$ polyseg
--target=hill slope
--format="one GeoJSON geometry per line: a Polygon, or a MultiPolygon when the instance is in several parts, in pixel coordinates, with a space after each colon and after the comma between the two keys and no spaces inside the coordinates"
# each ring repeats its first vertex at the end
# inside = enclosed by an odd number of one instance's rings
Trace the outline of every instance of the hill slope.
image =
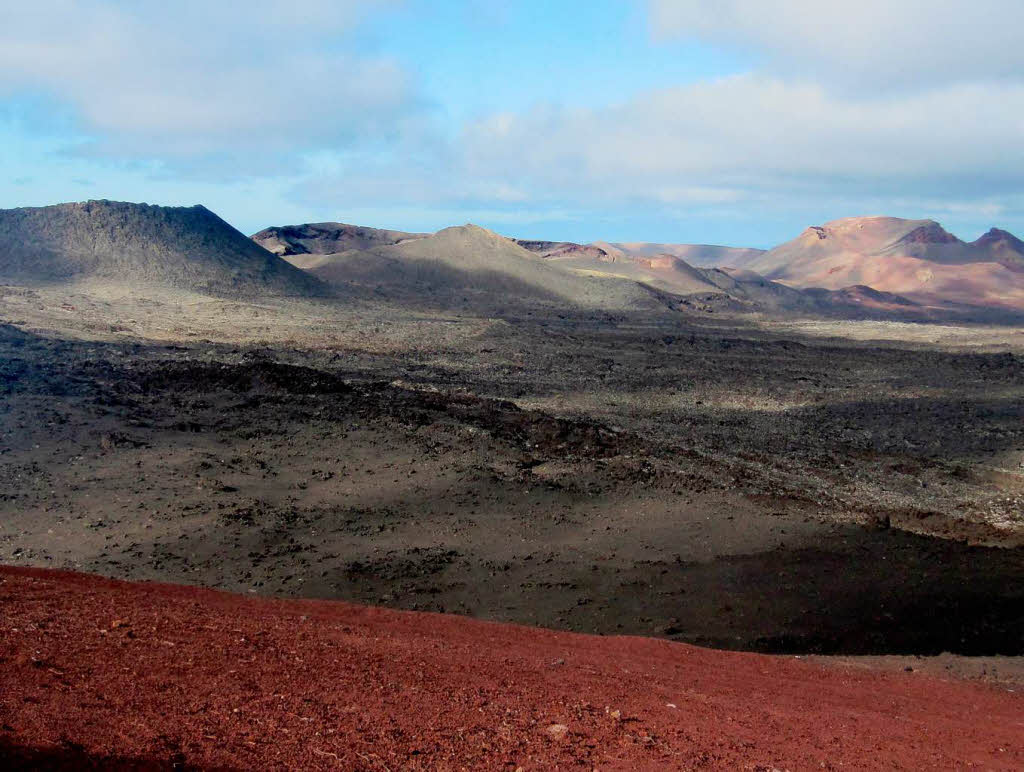
{"type": "MultiPolygon", "coordinates": [[[[774,281],[746,268],[695,266],[676,254],[653,252],[657,249],[669,249],[707,263],[741,265],[765,258],[761,250],[699,245],[581,243],[511,239],[472,225],[449,228],[430,235],[333,223],[270,227],[252,237],[335,289],[412,302],[500,310],[510,305],[541,304],[612,310],[676,307],[702,311],[721,311],[882,318],[930,318],[930,313],[892,291],[873,291],[859,274],[832,290],[811,283],[812,292],[793,282],[774,281]]],[[[1003,252],[1012,251],[1014,243],[999,231],[988,236],[1003,252]]]]}
{"type": "Polygon", "coordinates": [[[661,255],[670,255],[684,260],[692,266],[703,267],[727,266],[732,267],[740,266],[762,254],[763,250],[712,245],[655,243],[645,242],[615,243],[597,241],[589,245],[601,249],[613,257],[655,257],[661,255]]]}
{"type": "Polygon", "coordinates": [[[602,258],[608,256],[606,251],[593,245],[585,245],[572,242],[559,242],[536,240],[513,239],[518,245],[545,258],[584,257],[602,258]]]}
{"type": "Polygon", "coordinates": [[[23,282],[56,282],[85,278],[106,279],[129,285],[151,284],[227,296],[282,295],[317,295],[324,290],[320,283],[253,242],[203,206],[171,207],[108,201],[92,201],[43,207],[0,210],[0,279],[23,282]]]}
{"type": "Polygon", "coordinates": [[[0,755],[9,768],[318,768],[371,769],[447,768],[526,769],[810,768],[1019,768],[1024,762],[1020,719],[1024,702],[1018,693],[921,674],[813,664],[788,658],[721,652],[643,638],[583,636],[433,614],[400,612],[321,601],[277,601],[229,595],[190,587],[116,582],[80,574],[1,568],[0,577],[6,621],[0,634],[0,692],[5,713],[0,755]]]}
{"type": "Polygon", "coordinates": [[[298,256],[288,258],[317,277],[336,286],[359,286],[372,288],[383,294],[445,304],[472,304],[495,308],[510,304],[544,304],[613,310],[665,308],[668,303],[656,291],[617,277],[587,277],[576,274],[523,248],[512,240],[472,224],[442,230],[428,237],[405,240],[398,243],[361,250],[349,250],[332,255],[298,256]]]}
{"type": "Polygon", "coordinates": [[[996,228],[991,228],[987,233],[972,243],[972,247],[1004,266],[1016,269],[1024,267],[1024,242],[1009,232],[996,228]]]}
{"type": "Polygon", "coordinates": [[[586,253],[571,253],[549,258],[554,263],[572,271],[588,275],[621,278],[643,283],[682,296],[719,289],[708,277],[703,269],[696,268],[683,260],[667,254],[648,257],[620,256],[603,255],[594,257],[586,253]]]}
{"type": "Polygon", "coordinates": [[[305,254],[316,255],[333,254],[355,249],[364,250],[376,247],[393,245],[405,240],[423,238],[428,234],[379,229],[334,222],[269,227],[255,234],[251,238],[270,252],[280,256],[300,255],[305,254]]]}
{"type": "Polygon", "coordinates": [[[855,217],[838,220],[807,229],[795,239],[744,262],[742,266],[796,287],[817,287],[839,289],[852,285],[866,285],[880,291],[896,293],[927,303],[954,303],[973,306],[1024,309],[1024,244],[1011,234],[994,229],[974,242],[963,242],[932,220],[909,220],[887,217],[855,217]]]}
{"type": "Polygon", "coordinates": [[[863,292],[863,288],[848,287],[838,291],[816,290],[801,290],[776,281],[771,281],[751,270],[727,268],[695,267],[680,258],[666,254],[649,257],[629,255],[594,257],[578,252],[562,254],[548,259],[559,265],[585,275],[628,279],[683,298],[684,305],[701,310],[723,309],[774,314],[818,314],[848,316],[883,316],[893,313],[904,315],[914,304],[893,294],[863,292]]]}

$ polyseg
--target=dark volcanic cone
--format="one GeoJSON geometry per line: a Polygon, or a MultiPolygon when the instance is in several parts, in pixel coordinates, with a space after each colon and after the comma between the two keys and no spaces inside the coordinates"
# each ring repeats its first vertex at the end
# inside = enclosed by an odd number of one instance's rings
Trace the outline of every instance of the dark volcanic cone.
{"type": "Polygon", "coordinates": [[[92,201],[35,208],[0,210],[0,279],[31,282],[55,282],[83,278],[109,279],[123,284],[158,285],[231,297],[249,297],[267,295],[312,296],[324,293],[321,283],[256,244],[205,207],[165,207],[143,204],[103,201],[92,201]]]}

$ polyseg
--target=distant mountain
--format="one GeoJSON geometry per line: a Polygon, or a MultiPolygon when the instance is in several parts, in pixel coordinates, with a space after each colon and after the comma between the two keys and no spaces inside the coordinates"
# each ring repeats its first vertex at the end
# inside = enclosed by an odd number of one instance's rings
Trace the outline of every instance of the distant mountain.
{"type": "Polygon", "coordinates": [[[715,283],[709,281],[704,271],[693,266],[681,259],[667,254],[650,257],[612,256],[602,250],[597,254],[584,252],[564,253],[555,258],[554,262],[561,267],[583,275],[631,280],[677,295],[686,295],[716,289],[715,283]]]}
{"type": "Polygon", "coordinates": [[[703,267],[740,266],[762,254],[764,250],[711,245],[691,244],[652,243],[646,242],[616,243],[597,241],[589,245],[600,249],[612,257],[655,257],[661,255],[670,255],[684,260],[692,266],[703,267]]]}
{"type": "Polygon", "coordinates": [[[561,267],[557,261],[547,260],[524,248],[514,241],[474,225],[445,228],[427,237],[404,238],[389,244],[379,244],[362,249],[349,249],[333,254],[285,256],[288,260],[338,289],[369,290],[383,296],[444,305],[469,305],[497,311],[511,305],[538,304],[611,310],[667,308],[670,302],[655,290],[617,277],[587,277],[561,267]]]}
{"type": "Polygon", "coordinates": [[[751,270],[741,269],[692,266],[683,259],[667,254],[646,257],[625,255],[613,256],[606,253],[599,258],[581,254],[561,257],[556,263],[583,275],[634,281],[681,298],[682,306],[706,311],[723,310],[776,314],[817,314],[851,316],[882,315],[890,312],[903,314],[916,304],[898,296],[872,292],[866,288],[846,288],[835,292],[827,290],[804,291],[766,278],[751,270]]]}
{"type": "Polygon", "coordinates": [[[267,228],[255,234],[251,238],[270,252],[280,256],[308,254],[317,255],[334,254],[353,249],[364,250],[376,247],[393,245],[409,239],[425,238],[427,234],[378,229],[335,222],[325,222],[297,225],[278,226],[267,228]]]}
{"type": "Polygon", "coordinates": [[[835,290],[854,285],[863,285],[879,291],[899,294],[919,302],[1024,310],[1024,243],[1009,233],[995,228],[974,242],[964,242],[931,220],[909,220],[887,217],[855,217],[838,220],[809,228],[793,240],[743,262],[741,266],[795,287],[818,287],[835,290]]]}
{"type": "Polygon", "coordinates": [[[770,251],[703,245],[550,241],[507,238],[473,225],[448,228],[429,235],[335,223],[271,227],[252,237],[334,289],[408,302],[496,311],[516,305],[535,304],[610,310],[670,308],[778,315],[803,315],[856,318],[938,319],[948,311],[961,319],[998,321],[988,310],[999,313],[1024,309],[1024,251],[1016,236],[994,229],[971,245],[961,241],[930,220],[912,221],[891,218],[852,218],[809,229],[797,239],[770,251]],[[690,255],[706,265],[693,265],[679,254],[690,255]]]}
{"type": "Polygon", "coordinates": [[[709,261],[722,260],[735,264],[764,254],[759,250],[700,245],[596,244],[507,238],[474,225],[451,227],[428,235],[334,223],[270,227],[251,237],[338,291],[408,302],[496,311],[525,304],[609,310],[680,309],[792,315],[865,316],[906,315],[916,304],[898,296],[850,286],[839,291],[819,290],[805,291],[768,279],[751,270],[725,267],[697,267],[674,255],[652,251],[662,246],[709,261]]]}
{"type": "Polygon", "coordinates": [[[705,245],[595,242],[587,245],[565,242],[517,240],[518,243],[562,267],[585,276],[633,281],[683,299],[683,305],[701,310],[727,309],[752,312],[814,313],[822,310],[833,312],[844,304],[840,298],[832,298],[826,304],[824,296],[812,297],[777,282],[771,282],[751,271],[734,271],[714,266],[742,262],[762,254],[762,250],[705,245]],[[702,262],[695,265],[680,255],[687,255],[702,262]]]}
{"type": "Polygon", "coordinates": [[[254,243],[203,206],[171,207],[108,201],[90,201],[42,207],[0,210],[0,279],[17,282],[55,282],[91,278],[131,285],[159,285],[225,296],[288,295],[319,295],[326,289],[316,280],[254,243]]]}
{"type": "Polygon", "coordinates": [[[593,245],[585,245],[572,242],[558,242],[516,239],[514,241],[520,246],[542,257],[550,259],[582,257],[592,257],[596,258],[607,257],[607,251],[593,245]]]}
{"type": "Polygon", "coordinates": [[[991,228],[988,232],[971,244],[976,251],[989,256],[996,262],[1015,270],[1024,268],[1024,242],[1009,232],[996,228],[991,228]]]}

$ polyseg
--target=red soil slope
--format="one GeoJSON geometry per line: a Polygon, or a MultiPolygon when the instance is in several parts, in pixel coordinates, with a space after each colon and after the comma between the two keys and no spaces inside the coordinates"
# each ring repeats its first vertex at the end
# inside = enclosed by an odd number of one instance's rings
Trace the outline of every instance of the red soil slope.
{"type": "Polygon", "coordinates": [[[647,639],[588,637],[436,615],[405,613],[335,603],[258,600],[191,588],[123,583],[82,575],[7,567],[0,570],[0,751],[12,765],[138,767],[301,768],[387,769],[430,768],[731,768],[735,769],[1024,768],[1024,698],[978,684],[942,681],[912,673],[889,673],[818,666],[792,659],[718,652],[647,639]]]}

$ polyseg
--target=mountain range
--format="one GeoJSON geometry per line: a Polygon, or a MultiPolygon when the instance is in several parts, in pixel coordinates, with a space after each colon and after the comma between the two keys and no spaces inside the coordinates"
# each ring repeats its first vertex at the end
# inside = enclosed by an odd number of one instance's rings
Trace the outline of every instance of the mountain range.
{"type": "Polygon", "coordinates": [[[312,226],[290,226],[263,230],[252,238],[269,249],[281,249],[284,237],[292,240],[282,257],[344,295],[361,292],[402,301],[446,306],[475,307],[497,310],[514,305],[549,305],[610,310],[666,308],[672,301],[653,288],[616,277],[591,277],[567,270],[500,235],[471,224],[447,228],[430,235],[370,229],[340,223],[323,223],[312,226]],[[302,239],[287,235],[303,234],[302,239]]]}
{"type": "Polygon", "coordinates": [[[405,301],[430,302],[446,306],[475,306],[497,312],[511,305],[542,304],[609,310],[645,310],[673,308],[710,311],[855,315],[904,311],[914,303],[882,293],[806,291],[768,280],[750,270],[695,266],[676,255],[695,254],[703,261],[740,261],[762,254],[760,250],[698,245],[606,245],[507,238],[472,224],[448,228],[433,234],[373,229],[341,222],[271,227],[253,235],[255,241],[343,294],[358,290],[405,301]],[[625,246],[637,249],[627,254],[625,246]]]}
{"type": "Polygon", "coordinates": [[[0,210],[0,279],[11,282],[55,282],[88,279],[139,285],[158,285],[229,297],[275,296],[389,298],[397,302],[501,312],[509,307],[541,306],[609,311],[663,311],[672,309],[910,319],[932,319],[951,314],[961,319],[994,320],[1000,315],[1024,315],[1024,242],[1008,232],[994,228],[974,242],[963,242],[934,221],[878,217],[847,218],[808,228],[796,238],[771,250],[681,244],[547,241],[509,238],[469,224],[428,234],[329,222],[270,227],[248,238],[203,206],[167,207],[108,201],[91,201],[43,207],[0,210]]]}
{"type": "Polygon", "coordinates": [[[974,242],[962,241],[933,220],[910,220],[888,217],[854,217],[837,220],[807,229],[796,238],[769,251],[737,261],[735,265],[798,288],[816,287],[835,289],[858,284],[903,295],[921,304],[960,305],[1024,310],[1024,242],[1008,232],[994,228],[974,242]]]}
{"type": "MultiPolygon", "coordinates": [[[[668,291],[685,294],[710,291],[707,282],[736,297],[739,288],[706,269],[719,269],[747,290],[760,290],[760,280],[809,292],[818,303],[837,308],[852,305],[905,316],[911,306],[919,307],[915,314],[940,314],[952,311],[962,318],[993,318],[1001,312],[1024,312],[1024,241],[1004,230],[993,228],[973,242],[965,242],[947,231],[937,221],[868,216],[846,218],[808,228],[796,238],[770,250],[683,244],[593,242],[585,245],[563,243],[539,252],[576,270],[631,277],[668,291]]],[[[794,311],[801,307],[792,296],[785,305],[794,311]]],[[[784,297],[775,285],[770,287],[773,296],[784,297]]],[[[749,299],[765,304],[762,292],[759,297],[749,299]]],[[[520,242],[541,245],[553,242],[520,242]]],[[[809,298],[802,297],[804,309],[809,298]]]]}

